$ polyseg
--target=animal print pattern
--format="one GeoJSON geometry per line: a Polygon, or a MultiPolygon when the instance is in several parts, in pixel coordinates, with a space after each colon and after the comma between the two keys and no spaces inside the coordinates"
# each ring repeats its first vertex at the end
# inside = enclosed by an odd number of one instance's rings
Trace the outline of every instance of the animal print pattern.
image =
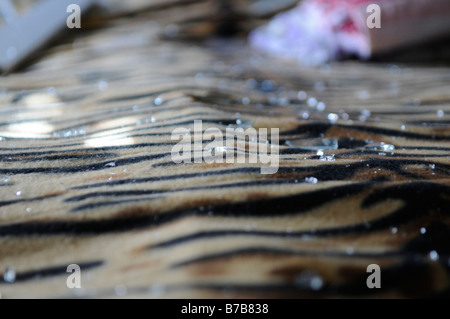
{"type": "Polygon", "coordinates": [[[409,64],[342,62],[309,69],[252,51],[242,38],[223,40],[209,38],[198,42],[167,38],[167,25],[148,20],[143,16],[118,18],[102,26],[65,39],[25,70],[0,79],[0,273],[15,272],[15,281],[0,280],[0,291],[2,298],[109,298],[126,296],[140,298],[197,298],[404,297],[449,296],[450,131],[450,68],[409,64]],[[204,127],[225,128],[244,124],[257,128],[280,128],[280,167],[276,174],[262,175],[257,164],[176,164],[171,160],[172,132],[177,127],[193,128],[194,120],[202,120],[204,127]],[[286,141],[332,139],[338,141],[338,149],[320,152],[286,145],[286,141]],[[83,289],[67,289],[67,268],[71,264],[81,265],[83,289]],[[382,289],[367,288],[367,265],[378,264],[382,270],[382,289]],[[314,176],[318,183],[307,182],[314,176]]]}

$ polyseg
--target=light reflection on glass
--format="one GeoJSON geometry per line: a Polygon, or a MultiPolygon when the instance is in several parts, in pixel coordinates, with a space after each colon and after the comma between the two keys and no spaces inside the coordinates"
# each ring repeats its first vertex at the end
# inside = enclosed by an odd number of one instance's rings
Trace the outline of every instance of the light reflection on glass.
{"type": "Polygon", "coordinates": [[[45,93],[35,93],[23,97],[16,105],[14,112],[9,113],[9,118],[5,120],[11,124],[0,127],[0,137],[5,138],[62,139],[77,138],[81,137],[85,139],[85,146],[92,148],[129,145],[134,144],[134,139],[126,137],[130,127],[134,127],[140,118],[135,116],[129,117],[125,117],[104,121],[100,121],[87,127],[81,127],[76,129],[62,130],[55,126],[57,122],[65,126],[70,125],[71,116],[68,112],[73,112],[75,109],[66,109],[67,105],[63,104],[57,95],[45,93]],[[98,132],[90,136],[89,132],[98,132]]]}
{"type": "Polygon", "coordinates": [[[12,124],[6,127],[6,131],[0,131],[0,136],[8,138],[46,138],[51,137],[51,133],[53,132],[54,128],[53,126],[44,121],[38,121],[34,122],[30,122],[18,123],[12,124]]]}
{"type": "Polygon", "coordinates": [[[100,130],[103,132],[94,134],[85,140],[85,146],[92,148],[118,146],[131,145],[135,143],[134,139],[126,136],[129,132],[130,126],[134,126],[139,121],[139,117],[127,117],[110,120],[99,123],[94,125],[95,130],[100,130]]]}
{"type": "Polygon", "coordinates": [[[35,93],[26,96],[21,99],[17,106],[17,111],[9,113],[12,115],[8,120],[11,124],[0,128],[0,136],[8,138],[51,138],[54,130],[54,126],[48,122],[47,118],[56,118],[63,114],[62,104],[56,95],[43,93],[35,93]]]}
{"type": "Polygon", "coordinates": [[[133,145],[135,142],[133,138],[128,137],[106,136],[98,136],[95,135],[85,141],[85,147],[96,148],[116,146],[133,145]]]}

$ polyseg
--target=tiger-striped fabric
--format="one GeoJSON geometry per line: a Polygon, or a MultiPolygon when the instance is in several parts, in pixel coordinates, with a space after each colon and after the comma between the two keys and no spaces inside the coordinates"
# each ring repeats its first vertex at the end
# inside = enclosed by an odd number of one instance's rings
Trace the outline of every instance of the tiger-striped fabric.
{"type": "Polygon", "coordinates": [[[310,69],[253,52],[243,39],[225,40],[209,39],[199,42],[162,39],[175,27],[150,21],[144,16],[119,19],[64,41],[22,72],[0,77],[0,274],[0,291],[2,298],[107,298],[118,297],[147,298],[196,298],[403,297],[448,296],[450,263],[450,160],[450,68],[409,64],[341,62],[310,69]],[[257,128],[280,128],[280,160],[278,173],[263,175],[258,164],[206,163],[175,164],[171,157],[173,129],[180,127],[193,128],[194,120],[202,120],[203,128],[215,127],[225,131],[227,127],[245,124],[257,128]],[[285,141],[329,139],[338,141],[338,148],[321,152],[288,146],[285,141]],[[82,289],[67,288],[67,265],[78,264],[82,272],[82,289]],[[381,266],[381,289],[367,288],[367,266],[373,264],[381,266]]]}

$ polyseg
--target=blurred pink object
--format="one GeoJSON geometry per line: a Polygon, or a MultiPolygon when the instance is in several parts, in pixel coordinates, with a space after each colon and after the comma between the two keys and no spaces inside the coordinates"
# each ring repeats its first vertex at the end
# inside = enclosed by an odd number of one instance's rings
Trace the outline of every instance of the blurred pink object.
{"type": "Polygon", "coordinates": [[[311,65],[318,65],[325,62],[355,55],[363,59],[367,59],[376,54],[388,52],[400,48],[450,34],[450,0],[304,0],[296,8],[278,15],[267,25],[252,32],[249,38],[253,46],[267,52],[290,59],[298,59],[302,64],[311,65]],[[368,11],[368,7],[374,3],[381,8],[381,28],[369,28],[367,21],[374,11],[368,11]]]}

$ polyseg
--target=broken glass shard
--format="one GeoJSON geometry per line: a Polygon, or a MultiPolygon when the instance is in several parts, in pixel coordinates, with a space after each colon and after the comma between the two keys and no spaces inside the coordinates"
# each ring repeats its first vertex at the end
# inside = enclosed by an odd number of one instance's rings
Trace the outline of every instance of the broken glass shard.
{"type": "Polygon", "coordinates": [[[395,146],[390,144],[387,144],[383,142],[372,142],[367,144],[366,143],[365,147],[367,150],[384,151],[391,151],[395,150],[395,146]]]}
{"type": "Polygon", "coordinates": [[[296,139],[286,140],[285,143],[288,146],[292,148],[297,148],[305,150],[334,150],[338,149],[338,141],[335,139],[327,139],[315,138],[313,139],[296,139]]]}

